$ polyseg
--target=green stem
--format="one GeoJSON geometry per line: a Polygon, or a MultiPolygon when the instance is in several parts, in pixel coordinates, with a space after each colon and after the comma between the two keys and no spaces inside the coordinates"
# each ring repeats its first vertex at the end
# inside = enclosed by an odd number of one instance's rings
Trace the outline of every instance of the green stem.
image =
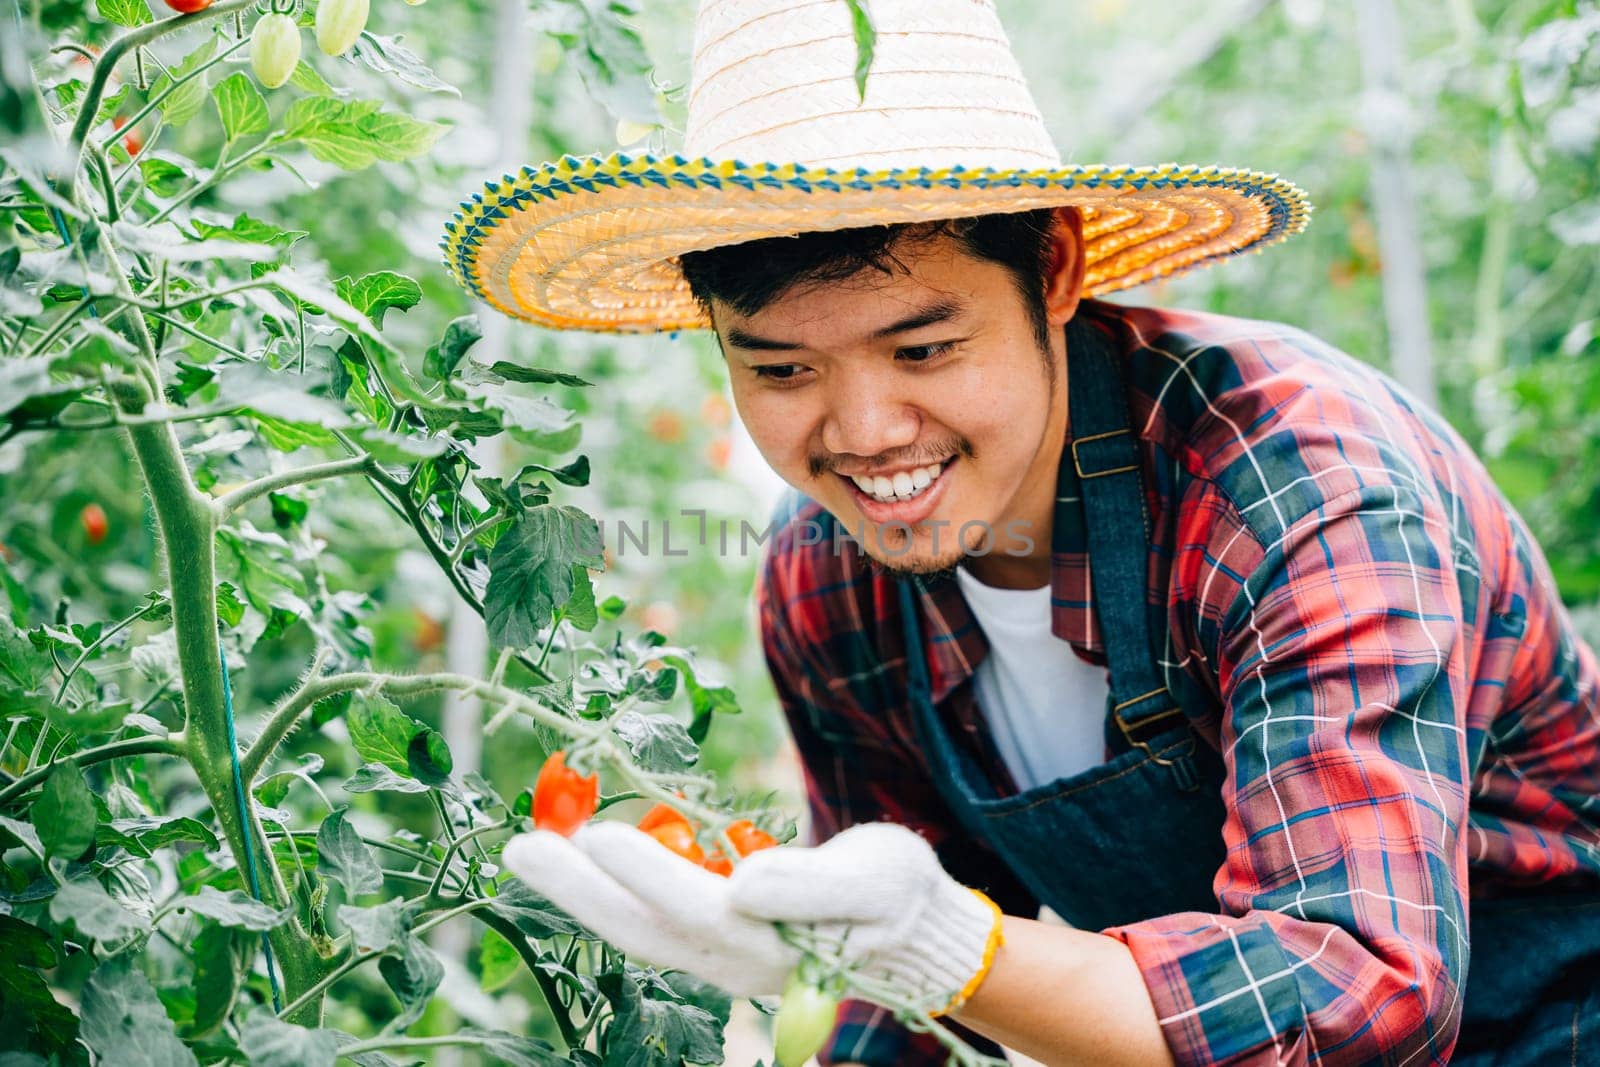
{"type": "Polygon", "coordinates": [[[217,499],[215,505],[219,513],[225,515],[264,495],[295,485],[367,471],[374,463],[372,456],[364,455],[357,457],[301,467],[251,481],[217,499]]]}
{"type": "Polygon", "coordinates": [[[71,200],[76,176],[81,169],[84,147],[95,120],[110,75],[125,55],[172,33],[179,32],[233,12],[250,10],[257,0],[222,0],[202,12],[156,21],[121,34],[106,46],[94,67],[66,146],[70,163],[57,178],[57,190],[64,199],[71,200]]]}
{"type": "Polygon", "coordinates": [[[273,138],[269,137],[218,169],[186,191],[147,222],[146,226],[159,224],[171,215],[173,211],[187,204],[204,192],[216,186],[239,170],[254,157],[276,146],[279,142],[273,138]]]}
{"type": "Polygon", "coordinates": [[[451,841],[443,857],[430,889],[430,895],[437,896],[454,855],[460,851],[462,845],[486,833],[513,828],[519,820],[509,819],[503,821],[489,824],[469,830],[451,841]]]}
{"type": "Polygon", "coordinates": [[[108,640],[134,622],[167,603],[163,600],[157,600],[146,605],[138,611],[116,623],[83,650],[68,668],[57,692],[54,703],[60,706],[63,702],[71,679],[88,657],[108,640]]]}
{"type": "Polygon", "coordinates": [[[182,755],[185,750],[185,739],[182,732],[165,737],[147,736],[122,739],[73,753],[39,767],[19,777],[0,791],[0,805],[25,794],[34,786],[42,782],[60,763],[73,763],[82,768],[110,760],[146,754],[182,755]]]}
{"type": "Polygon", "coordinates": [[[150,310],[148,314],[169,326],[209,345],[218,351],[242,360],[249,359],[247,353],[198,330],[179,319],[158,311],[150,310]]]}

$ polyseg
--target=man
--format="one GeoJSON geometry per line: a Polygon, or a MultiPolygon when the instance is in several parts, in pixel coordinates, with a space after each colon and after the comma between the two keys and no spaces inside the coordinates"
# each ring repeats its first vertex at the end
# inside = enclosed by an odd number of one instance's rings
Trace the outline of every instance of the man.
{"type": "MultiPolygon", "coordinates": [[[[546,325],[607,329],[715,328],[741,416],[766,459],[798,492],[768,550],[759,590],[764,648],[805,769],[817,846],[756,853],[725,881],[682,862],[627,826],[599,824],[567,840],[536,832],[507,845],[510,868],[623,950],[748,995],[777,992],[799,955],[773,924],[807,931],[851,965],[879,1003],[913,1004],[1048,1063],[1531,1063],[1600,1062],[1600,665],[1573,632],[1538,549],[1458,436],[1383,376],[1288,326],[1104,303],[1091,298],[1287,236],[1305,224],[1304,198],[1285,182],[1233,170],[1060,168],[988,4],[974,0],[877,0],[878,47],[864,105],[853,98],[853,46],[844,4],[708,0],[696,32],[687,158],[566,162],[493,186],[451,226],[446,256],[462,282],[503,310],[546,325]],[[1043,902],[1069,925],[1033,920],[1043,902]]],[[[847,1004],[824,1063],[940,1063],[938,1047],[865,999],[847,1004]]]]}

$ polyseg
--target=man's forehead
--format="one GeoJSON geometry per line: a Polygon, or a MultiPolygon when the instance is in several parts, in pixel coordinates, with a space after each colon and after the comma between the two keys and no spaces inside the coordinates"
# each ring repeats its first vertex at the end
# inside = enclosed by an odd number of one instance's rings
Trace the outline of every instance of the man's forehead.
{"type": "Polygon", "coordinates": [[[873,342],[964,316],[979,302],[971,268],[983,266],[969,257],[944,255],[932,260],[920,258],[888,272],[869,267],[842,279],[807,280],[790,286],[758,311],[743,315],[724,302],[714,301],[713,320],[723,345],[750,351],[775,351],[823,348],[873,342]]]}

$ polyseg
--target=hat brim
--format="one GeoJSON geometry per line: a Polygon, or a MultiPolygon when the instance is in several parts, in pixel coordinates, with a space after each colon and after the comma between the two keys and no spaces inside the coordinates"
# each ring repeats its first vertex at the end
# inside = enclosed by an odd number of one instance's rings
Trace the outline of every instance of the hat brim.
{"type": "Polygon", "coordinates": [[[1030,170],[925,168],[866,171],[617,154],[557,160],[486,185],[449,221],[442,246],[448,270],[468,291],[508,315],[547,327],[608,332],[647,332],[710,328],[676,264],[682,253],[800,233],[1072,206],[1083,212],[1087,267],[1086,295],[1097,296],[1173,275],[1285,239],[1305,228],[1311,208],[1304,191],[1275,175],[1230,168],[1169,165],[1144,167],[1072,166],[1030,170]]]}

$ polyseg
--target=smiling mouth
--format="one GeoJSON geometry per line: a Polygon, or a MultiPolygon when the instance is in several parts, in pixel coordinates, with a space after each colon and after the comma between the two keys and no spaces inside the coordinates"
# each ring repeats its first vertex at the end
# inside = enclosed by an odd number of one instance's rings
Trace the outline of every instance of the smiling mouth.
{"type": "Polygon", "coordinates": [[[953,458],[898,473],[891,476],[847,476],[864,495],[873,500],[883,503],[894,503],[914,499],[928,490],[938,479],[953,458]]]}

